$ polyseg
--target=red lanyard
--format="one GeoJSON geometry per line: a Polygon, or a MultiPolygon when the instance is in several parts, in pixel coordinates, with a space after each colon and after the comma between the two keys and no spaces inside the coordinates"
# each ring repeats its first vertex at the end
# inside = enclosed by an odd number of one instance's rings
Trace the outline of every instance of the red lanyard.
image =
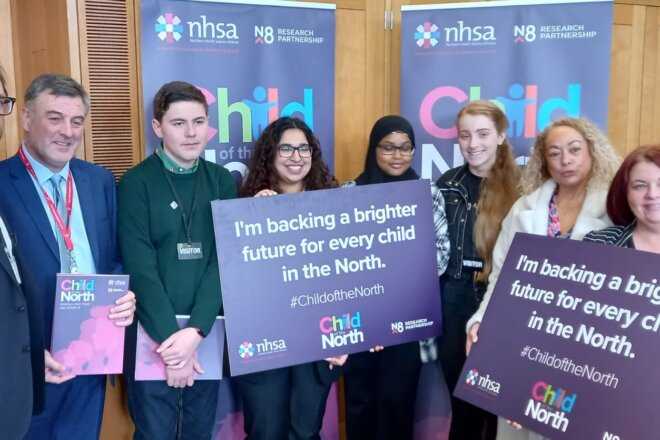
{"type": "MultiPolygon", "coordinates": [[[[73,201],[73,179],[70,169],[67,176],[66,193],[66,204],[67,222],[65,223],[51,197],[45,189],[40,185],[44,196],[59,231],[64,240],[65,246],[70,253],[73,251],[74,247],[71,237],[71,229],[68,223],[71,216],[73,201]]],[[[19,156],[29,174],[39,183],[38,179],[34,170],[21,147],[18,151],[19,156]]]]}

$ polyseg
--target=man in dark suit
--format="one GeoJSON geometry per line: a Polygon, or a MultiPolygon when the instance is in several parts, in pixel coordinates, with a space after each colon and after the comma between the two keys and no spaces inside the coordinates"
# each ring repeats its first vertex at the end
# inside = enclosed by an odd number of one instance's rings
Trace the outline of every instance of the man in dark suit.
{"type": "MultiPolygon", "coordinates": [[[[46,381],[43,396],[39,395],[40,387],[35,387],[37,402],[44,398],[44,408],[41,414],[33,416],[26,439],[98,439],[104,400],[105,376],[72,376],[63,373],[62,366],[53,360],[47,348],[51,340],[55,287],[55,276],[57,272],[116,273],[121,270],[116,243],[115,200],[115,183],[110,171],[73,157],[81,143],[84,123],[89,109],[89,97],[80,84],[66,76],[48,74],[37,77],[26,90],[22,121],[25,137],[17,155],[0,163],[0,212],[16,236],[16,253],[23,275],[22,290],[32,303],[28,302],[34,383],[39,385],[46,381]],[[47,350],[34,349],[45,342],[47,350]]],[[[109,315],[116,325],[125,326],[132,322],[135,308],[135,296],[130,292],[119,300],[109,315]]]]}
{"type": "Polygon", "coordinates": [[[0,393],[4,398],[0,399],[0,431],[10,439],[20,439],[27,430],[32,412],[33,397],[32,386],[32,369],[30,357],[30,336],[26,300],[21,288],[21,279],[13,256],[12,241],[0,215],[0,247],[5,248],[0,254],[0,342],[5,358],[4,362],[6,370],[0,381],[0,393]]]}
{"type": "MultiPolygon", "coordinates": [[[[0,400],[0,432],[10,440],[22,438],[28,428],[32,412],[33,398],[32,373],[33,369],[30,356],[30,337],[26,298],[21,287],[21,280],[14,254],[14,242],[0,214],[0,345],[4,353],[5,372],[0,378],[0,396],[6,396],[0,400]]],[[[7,95],[6,81],[0,68],[0,138],[2,138],[5,116],[11,113],[15,99],[7,95]]]]}

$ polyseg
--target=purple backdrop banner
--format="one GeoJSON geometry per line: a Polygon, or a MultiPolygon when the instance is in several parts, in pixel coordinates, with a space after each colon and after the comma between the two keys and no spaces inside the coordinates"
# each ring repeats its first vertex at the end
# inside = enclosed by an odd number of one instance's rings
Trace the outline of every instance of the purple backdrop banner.
{"type": "Polygon", "coordinates": [[[429,184],[425,181],[408,182],[326,190],[284,195],[212,202],[213,213],[223,295],[229,358],[232,376],[308,362],[342,354],[364,351],[376,345],[388,346],[435,336],[441,331],[441,311],[435,252],[435,237],[429,184]]]}
{"type": "Polygon", "coordinates": [[[522,234],[517,234],[512,244],[479,332],[479,339],[467,361],[455,392],[457,396],[554,439],[655,439],[660,428],[660,420],[655,414],[655,401],[660,380],[656,372],[660,351],[658,343],[660,292],[659,276],[660,256],[630,249],[522,234]]]}
{"type": "Polygon", "coordinates": [[[506,113],[510,122],[508,137],[518,156],[526,156],[536,135],[552,120],[564,115],[589,117],[605,131],[607,119],[612,15],[612,1],[567,1],[487,2],[403,7],[401,36],[401,111],[411,122],[415,130],[419,153],[415,158],[414,166],[424,178],[436,178],[446,170],[464,163],[456,140],[455,117],[458,110],[470,101],[484,99],[495,101],[506,113]]]}
{"type": "MultiPolygon", "coordinates": [[[[184,80],[192,83],[202,90],[209,104],[209,141],[205,154],[205,159],[224,165],[237,179],[244,174],[254,141],[269,122],[282,115],[293,115],[302,118],[311,126],[321,142],[324,159],[332,171],[334,159],[334,80],[335,16],[334,5],[273,1],[255,1],[253,5],[243,0],[238,4],[216,1],[141,0],[140,26],[142,91],[145,120],[145,154],[150,154],[158,143],[151,129],[153,97],[160,86],[169,81],[184,80]]],[[[221,381],[215,439],[244,438],[239,400],[229,379],[221,381]]],[[[328,402],[323,434],[324,439],[337,439],[337,405],[333,394],[328,402]]]]}
{"type": "Polygon", "coordinates": [[[209,104],[210,133],[205,158],[223,165],[231,171],[243,175],[255,140],[268,123],[283,115],[293,115],[304,119],[317,135],[322,146],[324,160],[333,170],[334,118],[334,73],[335,17],[334,5],[326,5],[291,2],[260,2],[235,4],[217,1],[141,0],[141,66],[145,121],[145,151],[148,155],[159,142],[152,131],[150,122],[153,116],[152,101],[156,92],[164,83],[175,80],[189,81],[203,91],[209,104]]]}

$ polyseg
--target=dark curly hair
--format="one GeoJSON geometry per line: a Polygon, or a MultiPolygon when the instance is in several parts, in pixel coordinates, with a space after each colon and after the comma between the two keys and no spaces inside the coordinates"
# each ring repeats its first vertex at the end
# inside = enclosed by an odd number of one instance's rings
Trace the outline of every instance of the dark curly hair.
{"type": "Polygon", "coordinates": [[[261,134],[255,143],[248,167],[248,173],[239,191],[240,196],[252,196],[264,189],[271,189],[280,193],[278,174],[274,166],[275,156],[278,150],[278,145],[284,132],[289,129],[299,129],[304,133],[308,143],[312,148],[311,168],[304,180],[304,190],[313,190],[331,188],[339,186],[336,180],[330,173],[322,158],[320,144],[317,138],[305,122],[295,117],[281,117],[268,125],[261,134]]]}

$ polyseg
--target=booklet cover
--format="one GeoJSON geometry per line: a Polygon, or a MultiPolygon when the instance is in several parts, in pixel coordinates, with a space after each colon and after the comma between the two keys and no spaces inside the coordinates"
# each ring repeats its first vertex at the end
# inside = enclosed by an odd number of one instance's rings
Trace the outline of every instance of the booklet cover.
{"type": "Polygon", "coordinates": [[[78,375],[109,374],[122,373],[125,329],[113,324],[108,315],[116,300],[127,292],[129,285],[129,275],[69,274],[57,274],[51,352],[55,360],[65,365],[68,372],[78,375]]]}
{"type": "MultiPolygon", "coordinates": [[[[196,376],[194,380],[222,380],[222,369],[224,352],[225,330],[223,317],[218,316],[208,335],[202,341],[198,347],[196,355],[205,373],[196,376]]],[[[165,371],[165,365],[156,350],[160,344],[152,340],[138,322],[136,355],[135,380],[166,380],[165,371]]],[[[181,329],[185,327],[190,317],[186,315],[177,315],[176,319],[181,329]]]]}

